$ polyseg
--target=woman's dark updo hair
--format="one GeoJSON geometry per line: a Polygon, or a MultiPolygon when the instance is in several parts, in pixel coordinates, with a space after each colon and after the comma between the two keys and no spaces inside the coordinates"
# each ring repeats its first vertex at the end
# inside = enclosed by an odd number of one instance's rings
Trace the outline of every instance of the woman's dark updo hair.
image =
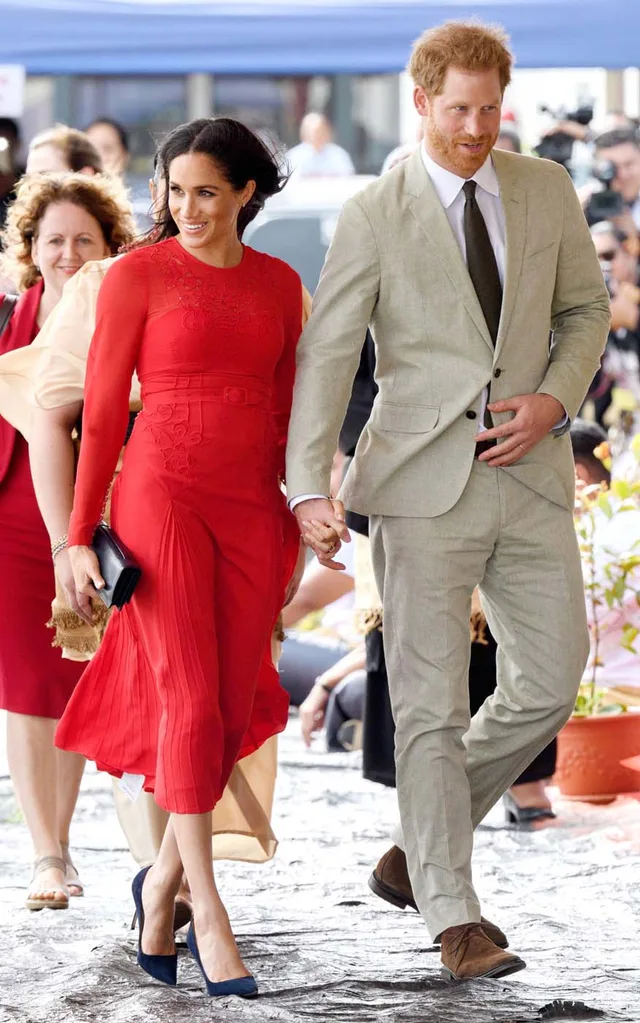
{"type": "Polygon", "coordinates": [[[224,117],[197,119],[177,127],[167,134],[159,147],[158,161],[165,177],[166,193],[160,205],[153,241],[158,241],[177,235],[178,229],[169,212],[169,172],[172,161],[178,157],[190,153],[200,153],[210,158],[230,185],[240,192],[251,179],[257,183],[252,199],[240,210],[237,223],[238,237],[242,238],[245,229],[263,208],[266,200],[284,187],[288,177],[281,171],[277,152],[271,152],[265,143],[252,131],[239,121],[224,117]]]}

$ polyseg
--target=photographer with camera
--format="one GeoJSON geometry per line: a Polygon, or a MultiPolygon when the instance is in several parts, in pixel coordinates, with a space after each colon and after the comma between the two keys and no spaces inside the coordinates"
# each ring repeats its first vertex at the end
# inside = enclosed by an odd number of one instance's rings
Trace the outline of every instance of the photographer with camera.
{"type": "Polygon", "coordinates": [[[586,102],[574,111],[559,110],[555,111],[544,105],[539,106],[539,112],[549,114],[553,119],[554,123],[545,133],[533,151],[537,156],[558,163],[567,169],[578,186],[584,183],[583,169],[590,160],[588,145],[590,138],[589,126],[593,117],[593,106],[586,102]]]}
{"type": "MultiPolygon", "coordinates": [[[[595,174],[606,186],[607,191],[617,194],[620,198],[619,213],[629,212],[636,230],[640,230],[640,134],[635,128],[623,128],[605,132],[595,139],[595,153],[596,159],[595,174]]],[[[618,214],[613,213],[598,219],[607,219],[618,214]]],[[[601,193],[596,193],[590,203],[601,193]]]]}
{"type": "Polygon", "coordinates": [[[591,226],[591,233],[610,298],[612,323],[601,369],[588,395],[595,405],[596,418],[600,421],[610,404],[612,387],[619,387],[632,392],[636,400],[640,400],[640,288],[638,284],[638,262],[633,239],[609,221],[601,221],[591,226]]]}

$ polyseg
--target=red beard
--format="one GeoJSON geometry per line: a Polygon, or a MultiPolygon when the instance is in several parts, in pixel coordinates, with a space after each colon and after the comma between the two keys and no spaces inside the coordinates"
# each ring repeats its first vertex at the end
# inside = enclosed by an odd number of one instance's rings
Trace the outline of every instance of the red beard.
{"type": "Polygon", "coordinates": [[[442,133],[433,122],[427,121],[425,125],[425,140],[430,151],[441,164],[461,177],[468,178],[472,177],[484,164],[499,135],[492,136],[484,135],[476,138],[462,134],[456,136],[452,138],[442,133]],[[481,149],[476,154],[462,148],[461,143],[469,143],[481,145],[481,149]]]}

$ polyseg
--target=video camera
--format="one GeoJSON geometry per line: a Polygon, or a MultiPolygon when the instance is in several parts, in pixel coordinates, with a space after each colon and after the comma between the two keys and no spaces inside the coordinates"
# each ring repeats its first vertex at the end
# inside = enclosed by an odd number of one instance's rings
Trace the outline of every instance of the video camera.
{"type": "Polygon", "coordinates": [[[585,215],[590,226],[601,221],[608,221],[621,215],[625,210],[625,205],[621,194],[612,189],[611,185],[616,176],[617,172],[614,162],[608,161],[600,161],[595,164],[592,171],[593,177],[603,185],[602,189],[592,194],[585,208],[585,215]]]}
{"type": "MultiPolygon", "coordinates": [[[[533,150],[539,157],[552,160],[570,170],[570,167],[575,139],[572,135],[557,129],[546,135],[533,150]]],[[[593,105],[585,103],[574,111],[566,112],[562,109],[555,111],[544,105],[539,106],[539,112],[550,114],[556,122],[572,122],[587,128],[593,118],[593,105]]]]}

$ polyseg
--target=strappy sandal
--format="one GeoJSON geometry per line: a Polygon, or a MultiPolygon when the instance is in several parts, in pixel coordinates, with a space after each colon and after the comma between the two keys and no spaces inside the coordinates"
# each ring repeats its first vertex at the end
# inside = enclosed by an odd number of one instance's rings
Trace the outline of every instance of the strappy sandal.
{"type": "Polygon", "coordinates": [[[84,884],[80,879],[76,868],[72,860],[69,849],[69,843],[65,842],[61,842],[63,857],[66,867],[66,887],[69,889],[70,897],[84,897],[84,884]],[[75,872],[75,877],[70,876],[70,871],[75,872]]]}
{"type": "Polygon", "coordinates": [[[46,908],[55,910],[68,909],[70,893],[66,885],[42,884],[38,887],[35,883],[37,876],[46,871],[52,869],[58,869],[66,876],[67,865],[62,857],[52,856],[41,856],[35,861],[33,875],[25,904],[26,908],[32,911],[39,911],[46,908]],[[51,893],[51,898],[47,893],[51,893]]]}

